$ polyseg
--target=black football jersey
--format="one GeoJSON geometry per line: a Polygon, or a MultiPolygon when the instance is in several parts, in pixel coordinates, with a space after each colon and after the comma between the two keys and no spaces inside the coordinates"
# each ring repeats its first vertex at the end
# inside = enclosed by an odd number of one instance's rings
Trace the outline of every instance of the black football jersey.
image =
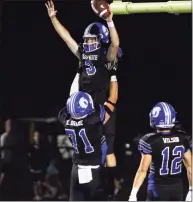
{"type": "Polygon", "coordinates": [[[80,63],[79,71],[80,75],[79,84],[79,90],[90,94],[95,102],[99,104],[104,104],[104,103],[107,99],[109,87],[110,79],[109,73],[106,67],[105,66],[107,61],[106,60],[105,48],[101,47],[100,49],[87,53],[82,49],[80,47],[79,51],[81,56],[80,63]]]}
{"type": "Polygon", "coordinates": [[[181,182],[182,178],[182,162],[184,155],[184,153],[188,151],[190,148],[190,142],[189,137],[186,133],[177,131],[167,134],[153,133],[147,134],[140,139],[138,147],[139,151],[140,151],[144,154],[151,154],[152,156],[152,161],[150,165],[148,180],[149,185],[150,184],[168,184],[176,182],[181,182]]]}
{"type": "Polygon", "coordinates": [[[74,149],[73,162],[80,165],[100,165],[101,163],[101,138],[103,134],[102,131],[103,123],[105,116],[105,111],[104,106],[100,105],[96,105],[98,106],[95,106],[95,112],[83,119],[77,120],[70,118],[65,121],[65,132],[69,137],[74,149]]]}

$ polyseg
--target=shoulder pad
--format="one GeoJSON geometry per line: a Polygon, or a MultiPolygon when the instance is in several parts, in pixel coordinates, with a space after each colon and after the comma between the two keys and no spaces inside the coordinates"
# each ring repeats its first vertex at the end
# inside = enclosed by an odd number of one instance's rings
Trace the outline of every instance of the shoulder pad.
{"type": "Polygon", "coordinates": [[[176,132],[186,134],[186,132],[184,130],[178,129],[177,128],[176,132]]]}
{"type": "Polygon", "coordinates": [[[182,135],[185,136],[185,140],[184,144],[187,146],[187,150],[189,150],[189,148],[192,152],[192,140],[190,135],[186,133],[182,135]]]}
{"type": "Polygon", "coordinates": [[[177,129],[179,130],[175,130],[174,134],[177,133],[175,134],[182,135],[184,138],[185,136],[185,140],[186,138],[189,142],[191,138],[191,137],[188,133],[183,130],[177,129]]]}
{"type": "Polygon", "coordinates": [[[145,135],[140,139],[143,139],[144,141],[148,141],[151,137],[156,135],[156,133],[149,133],[145,135]]]}
{"type": "Polygon", "coordinates": [[[152,152],[152,147],[150,141],[149,141],[151,137],[156,135],[156,133],[151,133],[144,135],[139,141],[138,150],[142,152],[144,154],[151,154],[152,152]]]}

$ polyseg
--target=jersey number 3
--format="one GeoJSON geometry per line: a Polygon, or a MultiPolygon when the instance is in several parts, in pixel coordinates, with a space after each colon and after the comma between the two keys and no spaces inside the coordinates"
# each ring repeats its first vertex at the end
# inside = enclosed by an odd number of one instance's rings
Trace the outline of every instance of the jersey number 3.
{"type": "Polygon", "coordinates": [[[170,174],[173,175],[180,173],[181,173],[182,166],[181,163],[185,150],[183,146],[176,146],[172,151],[172,155],[171,155],[173,158],[171,162],[171,166],[167,165],[169,164],[170,150],[169,146],[162,150],[162,166],[160,170],[160,175],[168,175],[169,173],[169,166],[170,168],[170,174]]]}
{"type": "Polygon", "coordinates": [[[87,74],[90,76],[95,74],[96,72],[96,68],[91,61],[87,60],[85,60],[85,66],[88,66],[86,69],[87,74]]]}
{"type": "Polygon", "coordinates": [[[86,135],[85,129],[84,128],[80,130],[78,134],[78,136],[75,132],[75,130],[69,129],[65,129],[66,134],[71,138],[72,142],[72,143],[74,150],[75,153],[79,153],[77,145],[77,138],[81,137],[79,138],[81,138],[83,143],[84,143],[85,149],[85,151],[86,153],[90,153],[94,152],[94,148],[93,147],[89,141],[86,135]]]}

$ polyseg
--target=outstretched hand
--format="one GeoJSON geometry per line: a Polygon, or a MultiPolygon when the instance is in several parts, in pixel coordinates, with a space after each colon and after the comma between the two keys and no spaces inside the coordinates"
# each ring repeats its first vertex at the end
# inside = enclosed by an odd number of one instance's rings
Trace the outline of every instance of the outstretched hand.
{"type": "Polygon", "coordinates": [[[53,1],[52,0],[48,0],[46,4],[45,2],[45,5],[47,9],[49,17],[52,18],[55,16],[56,16],[57,10],[55,10],[53,1]]]}

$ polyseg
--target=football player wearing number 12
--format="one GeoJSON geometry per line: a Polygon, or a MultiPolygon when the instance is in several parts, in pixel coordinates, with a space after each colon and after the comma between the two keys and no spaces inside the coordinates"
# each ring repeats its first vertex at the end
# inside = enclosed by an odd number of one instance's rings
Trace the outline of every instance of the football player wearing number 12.
{"type": "Polygon", "coordinates": [[[164,102],[158,102],[153,108],[150,113],[150,125],[157,131],[150,134],[145,135],[140,139],[138,148],[142,155],[140,165],[135,177],[132,190],[130,196],[129,201],[137,201],[137,193],[143,182],[146,176],[149,167],[148,183],[147,196],[147,201],[183,201],[183,190],[182,167],[182,160],[187,170],[187,175],[189,183],[189,189],[188,193],[186,197],[186,201],[191,201],[192,189],[192,154],[190,150],[190,136],[183,132],[178,131],[174,128],[176,121],[176,112],[173,107],[169,104],[164,102]]]}

